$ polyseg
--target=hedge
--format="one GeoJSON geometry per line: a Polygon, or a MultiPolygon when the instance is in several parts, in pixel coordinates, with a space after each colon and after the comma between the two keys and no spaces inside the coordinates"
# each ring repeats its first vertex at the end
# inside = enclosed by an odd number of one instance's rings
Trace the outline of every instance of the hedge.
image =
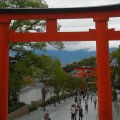
{"type": "Polygon", "coordinates": [[[10,113],[20,108],[26,104],[22,102],[19,102],[13,105],[8,107],[8,113],[10,113]]]}

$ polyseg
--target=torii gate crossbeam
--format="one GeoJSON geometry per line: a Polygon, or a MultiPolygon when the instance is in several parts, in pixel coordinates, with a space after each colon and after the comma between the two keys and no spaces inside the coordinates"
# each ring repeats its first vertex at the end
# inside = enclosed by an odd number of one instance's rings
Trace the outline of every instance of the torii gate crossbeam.
{"type": "Polygon", "coordinates": [[[96,41],[97,55],[97,64],[98,86],[98,95],[99,115],[99,120],[112,120],[112,103],[111,86],[110,75],[109,54],[109,49],[108,40],[120,40],[120,31],[114,31],[114,29],[108,29],[108,25],[107,24],[110,16],[111,17],[120,17],[120,4],[116,4],[118,5],[102,6],[97,7],[69,8],[65,8],[37,9],[0,9],[0,120],[7,120],[8,118],[8,77],[9,55],[9,42],[25,42],[52,41],[96,41]],[[78,18],[93,18],[96,26],[96,30],[91,30],[88,32],[58,32],[57,29],[57,19],[74,19],[78,18]],[[32,19],[46,19],[46,32],[44,33],[16,33],[13,31],[9,31],[10,20],[29,20],[32,19]]]}

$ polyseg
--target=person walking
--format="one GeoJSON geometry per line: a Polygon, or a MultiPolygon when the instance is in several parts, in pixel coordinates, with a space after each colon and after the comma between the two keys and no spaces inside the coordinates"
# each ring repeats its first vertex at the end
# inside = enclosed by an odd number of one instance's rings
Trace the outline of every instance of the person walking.
{"type": "Polygon", "coordinates": [[[83,111],[83,110],[81,106],[80,105],[78,110],[79,112],[79,120],[82,120],[83,116],[84,118],[83,111]]]}
{"type": "Polygon", "coordinates": [[[76,120],[76,109],[74,105],[71,105],[70,112],[71,110],[71,120],[76,120]]]}
{"type": "Polygon", "coordinates": [[[93,103],[94,101],[94,109],[96,109],[97,103],[97,99],[94,95],[93,103]]]}
{"type": "Polygon", "coordinates": [[[77,96],[74,96],[74,100],[76,104],[77,102],[77,96]]]}
{"type": "Polygon", "coordinates": [[[92,91],[90,97],[92,103],[93,95],[93,94],[92,91]]]}
{"type": "Polygon", "coordinates": [[[75,110],[75,120],[76,120],[76,115],[78,111],[78,106],[77,108],[76,104],[74,104],[75,110]]]}
{"type": "Polygon", "coordinates": [[[88,101],[86,97],[85,100],[85,111],[88,112],[88,101]]]}
{"type": "Polygon", "coordinates": [[[78,100],[77,105],[78,109],[80,105],[81,107],[81,100],[78,100]]]}
{"type": "Polygon", "coordinates": [[[83,95],[83,102],[85,99],[85,92],[83,95]]]}
{"type": "Polygon", "coordinates": [[[44,118],[44,120],[51,120],[51,118],[50,118],[48,113],[45,113],[44,118]]]}

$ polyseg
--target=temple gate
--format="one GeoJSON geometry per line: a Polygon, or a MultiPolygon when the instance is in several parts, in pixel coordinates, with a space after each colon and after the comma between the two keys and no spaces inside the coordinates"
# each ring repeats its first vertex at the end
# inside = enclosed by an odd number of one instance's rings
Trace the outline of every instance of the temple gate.
{"type": "Polygon", "coordinates": [[[113,29],[108,29],[108,23],[109,17],[120,17],[120,4],[116,4],[118,5],[102,6],[97,7],[67,8],[61,8],[39,9],[5,9],[7,8],[0,9],[0,120],[8,120],[8,78],[9,56],[9,43],[12,42],[24,42],[57,41],[96,41],[97,57],[97,63],[98,93],[99,118],[99,120],[112,120],[112,100],[111,85],[110,74],[109,53],[109,49],[108,40],[120,40],[120,31],[116,31],[113,29]],[[57,29],[57,19],[75,19],[77,18],[93,18],[94,21],[97,28],[93,30],[89,30],[88,32],[58,32],[57,29]],[[18,33],[9,30],[10,22],[12,20],[29,20],[32,19],[46,19],[46,32],[44,33],[18,33]]]}
{"type": "Polygon", "coordinates": [[[75,75],[81,76],[82,79],[85,79],[85,77],[89,77],[87,78],[95,76],[95,72],[96,68],[90,67],[76,67],[78,68],[74,68],[74,70],[77,70],[81,72],[82,73],[76,73],[75,75]],[[85,72],[88,71],[89,71],[89,73],[85,72]]]}

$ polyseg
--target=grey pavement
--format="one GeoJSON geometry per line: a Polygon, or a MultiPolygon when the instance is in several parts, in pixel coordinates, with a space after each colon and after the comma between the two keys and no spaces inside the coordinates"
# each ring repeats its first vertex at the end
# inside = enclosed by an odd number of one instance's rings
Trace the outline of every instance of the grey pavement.
{"type": "Polygon", "coordinates": [[[57,103],[56,104],[55,108],[53,104],[48,106],[46,106],[46,111],[43,111],[43,108],[39,108],[36,110],[30,113],[31,114],[24,115],[18,118],[14,119],[15,120],[42,120],[44,116],[44,115],[47,111],[50,115],[50,116],[57,111],[58,111],[65,107],[66,106],[71,104],[73,100],[70,99],[70,100],[67,99],[65,103],[65,101],[61,101],[61,104],[57,103]]]}
{"type": "MultiPolygon", "coordinates": [[[[52,120],[71,120],[71,116],[70,111],[71,104],[74,104],[74,101],[72,97],[70,100],[68,98],[66,102],[65,101],[61,101],[61,104],[59,104],[57,103],[55,108],[53,105],[53,104],[49,106],[46,107],[46,111],[43,111],[43,108],[39,108],[35,111],[31,112],[31,113],[20,117],[13,120],[43,120],[44,115],[47,111],[49,113],[52,120]]],[[[94,109],[94,106],[93,101],[92,103],[89,99],[88,105],[89,105],[88,109],[88,113],[85,112],[84,106],[85,106],[83,101],[82,100],[82,105],[84,116],[83,120],[98,120],[98,114],[97,109],[94,109]]],[[[116,103],[114,101],[113,106],[113,120],[120,120],[120,106],[119,104],[120,102],[116,103]]],[[[77,113],[77,117],[78,119],[78,115],[77,113]]]]}

